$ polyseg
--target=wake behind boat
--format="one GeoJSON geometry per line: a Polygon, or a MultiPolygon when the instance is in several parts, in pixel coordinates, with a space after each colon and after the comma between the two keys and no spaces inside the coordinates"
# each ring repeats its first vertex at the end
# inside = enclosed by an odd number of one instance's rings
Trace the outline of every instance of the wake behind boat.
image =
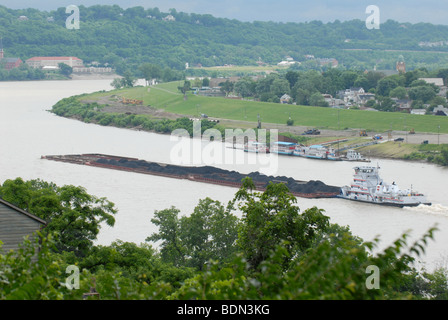
{"type": "Polygon", "coordinates": [[[423,194],[413,191],[412,188],[409,190],[400,190],[395,183],[389,184],[383,181],[379,176],[379,167],[367,166],[358,166],[354,168],[355,172],[352,184],[341,188],[341,193],[338,197],[345,199],[370,203],[384,205],[401,207],[410,206],[417,206],[421,204],[431,205],[423,194]]]}

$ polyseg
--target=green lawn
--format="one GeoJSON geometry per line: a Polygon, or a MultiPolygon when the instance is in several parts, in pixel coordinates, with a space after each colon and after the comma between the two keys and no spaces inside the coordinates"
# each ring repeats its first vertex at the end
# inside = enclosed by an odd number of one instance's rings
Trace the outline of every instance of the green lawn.
{"type": "Polygon", "coordinates": [[[191,116],[197,116],[204,113],[211,117],[234,120],[239,120],[256,122],[259,114],[263,123],[285,124],[290,116],[294,121],[294,125],[301,125],[305,126],[331,129],[360,128],[370,131],[383,132],[389,130],[404,130],[409,131],[412,127],[418,132],[432,132],[437,133],[440,125],[440,133],[448,133],[448,117],[427,115],[414,115],[402,113],[353,110],[341,110],[330,108],[326,108],[305,106],[285,105],[274,103],[247,101],[227,99],[220,97],[206,97],[189,94],[186,101],[183,96],[177,89],[184,82],[182,81],[160,84],[150,88],[149,93],[147,87],[138,87],[94,94],[88,97],[115,94],[131,98],[143,100],[145,104],[160,108],[166,111],[191,116]]]}

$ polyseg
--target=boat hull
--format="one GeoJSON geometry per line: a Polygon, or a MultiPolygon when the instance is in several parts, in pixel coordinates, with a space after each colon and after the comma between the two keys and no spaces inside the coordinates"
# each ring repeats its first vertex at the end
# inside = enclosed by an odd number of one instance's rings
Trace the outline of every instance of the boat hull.
{"type": "Polygon", "coordinates": [[[349,200],[355,202],[359,202],[366,203],[374,205],[388,206],[393,207],[401,207],[399,208],[408,207],[416,207],[420,205],[427,205],[429,206],[433,203],[425,202],[406,203],[402,203],[384,202],[376,202],[360,199],[355,199],[343,196],[338,194],[337,198],[340,198],[345,200],[349,200]]]}

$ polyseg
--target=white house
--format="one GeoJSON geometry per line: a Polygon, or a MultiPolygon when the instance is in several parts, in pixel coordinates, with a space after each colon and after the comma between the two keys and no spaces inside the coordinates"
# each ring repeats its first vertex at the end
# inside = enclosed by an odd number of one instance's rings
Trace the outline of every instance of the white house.
{"type": "Polygon", "coordinates": [[[286,104],[290,102],[291,98],[288,94],[284,94],[280,99],[280,101],[282,104],[286,104]]]}

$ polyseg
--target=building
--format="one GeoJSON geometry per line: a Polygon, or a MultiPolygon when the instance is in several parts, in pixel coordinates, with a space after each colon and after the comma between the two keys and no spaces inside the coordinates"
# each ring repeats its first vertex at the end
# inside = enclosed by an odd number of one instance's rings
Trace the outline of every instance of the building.
{"type": "Polygon", "coordinates": [[[280,99],[280,103],[285,104],[286,104],[290,103],[291,99],[291,98],[288,94],[284,94],[280,99]]]}
{"type": "Polygon", "coordinates": [[[406,73],[406,67],[404,59],[402,55],[400,55],[397,62],[396,63],[396,71],[400,73],[406,73]]]}
{"type": "Polygon", "coordinates": [[[337,67],[338,65],[338,60],[337,60],[333,58],[319,58],[317,59],[316,59],[320,66],[324,66],[337,67]]]}
{"type": "Polygon", "coordinates": [[[21,59],[19,58],[3,58],[1,59],[0,60],[0,64],[3,65],[6,70],[10,70],[14,68],[18,67],[23,63],[21,59]]]}
{"type": "Polygon", "coordinates": [[[43,228],[46,224],[46,222],[38,217],[27,212],[0,198],[0,241],[3,241],[2,251],[7,252],[10,250],[15,250],[19,248],[19,245],[23,243],[25,237],[29,235],[31,240],[34,233],[43,228]]]}
{"type": "Polygon", "coordinates": [[[6,70],[10,70],[14,68],[18,67],[23,63],[21,59],[19,58],[14,57],[10,58],[6,58],[4,57],[4,53],[2,41],[2,38],[0,38],[0,65],[2,65],[6,70]]]}
{"type": "Polygon", "coordinates": [[[445,86],[444,85],[444,83],[443,78],[420,78],[417,80],[422,80],[429,84],[433,84],[439,87],[445,86]]]}
{"type": "Polygon", "coordinates": [[[163,20],[166,21],[176,21],[175,17],[170,14],[165,17],[161,19],[163,20]]]}
{"type": "Polygon", "coordinates": [[[69,56],[71,57],[34,57],[27,60],[26,59],[26,64],[33,68],[54,67],[58,67],[59,63],[64,63],[71,67],[83,67],[83,60],[79,59],[80,58],[69,56]]]}
{"type": "Polygon", "coordinates": [[[88,74],[95,74],[112,73],[113,71],[114,70],[110,67],[80,67],[77,66],[73,67],[73,73],[88,74]]]}
{"type": "Polygon", "coordinates": [[[433,113],[434,115],[443,116],[448,116],[448,108],[446,108],[441,105],[438,106],[434,108],[433,113]]]}

